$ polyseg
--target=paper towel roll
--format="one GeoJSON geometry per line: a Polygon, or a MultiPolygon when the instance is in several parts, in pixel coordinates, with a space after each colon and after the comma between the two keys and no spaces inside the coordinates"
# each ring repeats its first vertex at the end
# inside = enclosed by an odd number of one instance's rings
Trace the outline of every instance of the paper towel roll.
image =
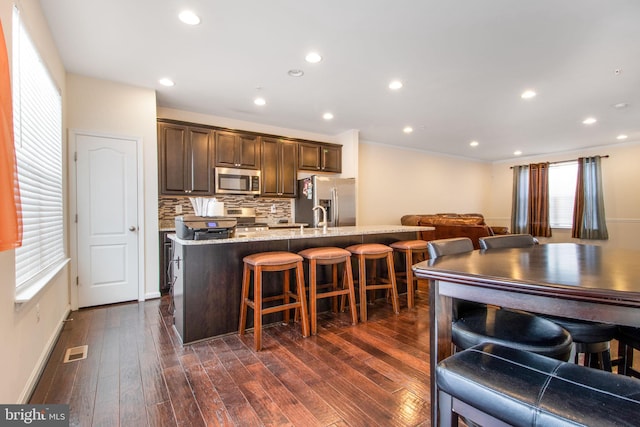
{"type": "Polygon", "coordinates": [[[207,216],[211,217],[218,216],[224,216],[224,202],[218,202],[217,200],[213,199],[209,200],[207,208],[207,216]]]}

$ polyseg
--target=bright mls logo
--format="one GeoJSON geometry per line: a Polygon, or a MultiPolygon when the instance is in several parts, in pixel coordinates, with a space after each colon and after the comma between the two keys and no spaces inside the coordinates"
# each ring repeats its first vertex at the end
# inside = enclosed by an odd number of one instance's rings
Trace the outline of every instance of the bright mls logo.
{"type": "Polygon", "coordinates": [[[69,426],[69,405],[56,404],[50,405],[0,405],[0,427],[9,426],[37,426],[56,427],[69,426]]]}

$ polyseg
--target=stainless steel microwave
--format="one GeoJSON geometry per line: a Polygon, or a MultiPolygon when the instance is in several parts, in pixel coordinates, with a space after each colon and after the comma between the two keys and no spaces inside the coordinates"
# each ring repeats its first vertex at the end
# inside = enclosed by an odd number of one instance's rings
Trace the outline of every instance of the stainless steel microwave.
{"type": "Polygon", "coordinates": [[[247,169],[225,168],[215,168],[215,194],[236,194],[259,195],[261,190],[260,181],[260,171],[247,169]]]}

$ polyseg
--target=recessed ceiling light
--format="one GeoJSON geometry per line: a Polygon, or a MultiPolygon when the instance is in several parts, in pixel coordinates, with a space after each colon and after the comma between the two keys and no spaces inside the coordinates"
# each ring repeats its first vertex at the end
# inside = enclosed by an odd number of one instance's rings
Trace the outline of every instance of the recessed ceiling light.
{"type": "Polygon", "coordinates": [[[301,77],[305,74],[304,73],[302,70],[298,69],[292,69],[288,71],[288,75],[292,77],[301,77]]]}
{"type": "Polygon", "coordinates": [[[184,23],[190,25],[197,25],[201,22],[199,17],[193,12],[188,10],[184,10],[186,11],[183,11],[178,15],[180,20],[184,23]]]}
{"type": "Polygon", "coordinates": [[[624,134],[621,134],[616,137],[617,140],[624,140],[628,138],[628,136],[624,134]]]}
{"type": "Polygon", "coordinates": [[[170,87],[175,85],[175,84],[171,79],[167,78],[163,78],[159,80],[159,83],[164,86],[170,87]]]}
{"type": "Polygon", "coordinates": [[[413,128],[409,126],[406,126],[403,130],[403,132],[408,134],[413,132],[413,128]]]}
{"type": "Polygon", "coordinates": [[[469,145],[472,147],[477,147],[479,144],[479,142],[474,140],[475,141],[471,141],[469,145]]]}
{"type": "Polygon", "coordinates": [[[403,83],[402,82],[398,80],[394,80],[389,83],[388,87],[393,90],[397,90],[403,87],[403,83]]]}
{"type": "Polygon", "coordinates": [[[521,94],[521,98],[524,99],[529,99],[533,98],[537,95],[535,91],[531,90],[526,90],[521,94]]]}
{"type": "Polygon", "coordinates": [[[620,102],[622,103],[617,103],[611,106],[614,108],[617,109],[623,109],[628,107],[629,105],[628,103],[620,102]]]}
{"type": "Polygon", "coordinates": [[[263,98],[259,97],[254,99],[254,104],[260,106],[262,106],[266,104],[266,100],[263,98]]]}
{"type": "Polygon", "coordinates": [[[311,52],[306,55],[305,60],[310,63],[317,63],[321,61],[323,59],[322,58],[318,53],[314,52],[311,52]]]}
{"type": "Polygon", "coordinates": [[[593,117],[589,117],[584,120],[583,121],[582,123],[586,125],[590,125],[595,123],[598,121],[593,117]]]}
{"type": "Polygon", "coordinates": [[[328,112],[327,112],[323,114],[323,119],[328,120],[330,120],[334,118],[334,115],[332,113],[328,112]]]}
{"type": "Polygon", "coordinates": [[[518,156],[522,154],[522,152],[523,151],[517,150],[512,153],[516,156],[518,156]]]}

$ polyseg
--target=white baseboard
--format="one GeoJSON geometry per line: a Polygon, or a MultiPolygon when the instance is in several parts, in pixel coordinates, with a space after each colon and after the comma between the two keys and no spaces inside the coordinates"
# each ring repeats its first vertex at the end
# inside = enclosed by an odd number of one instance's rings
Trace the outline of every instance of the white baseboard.
{"type": "Polygon", "coordinates": [[[160,298],[161,297],[161,293],[159,292],[152,292],[145,294],[145,300],[152,299],[160,298]]]}
{"type": "Polygon", "coordinates": [[[49,339],[39,358],[37,363],[32,372],[18,400],[19,403],[26,404],[31,396],[36,387],[41,375],[45,368],[48,360],[62,331],[64,324],[64,319],[65,321],[71,311],[69,305],[58,323],[58,326],[49,339]]]}

